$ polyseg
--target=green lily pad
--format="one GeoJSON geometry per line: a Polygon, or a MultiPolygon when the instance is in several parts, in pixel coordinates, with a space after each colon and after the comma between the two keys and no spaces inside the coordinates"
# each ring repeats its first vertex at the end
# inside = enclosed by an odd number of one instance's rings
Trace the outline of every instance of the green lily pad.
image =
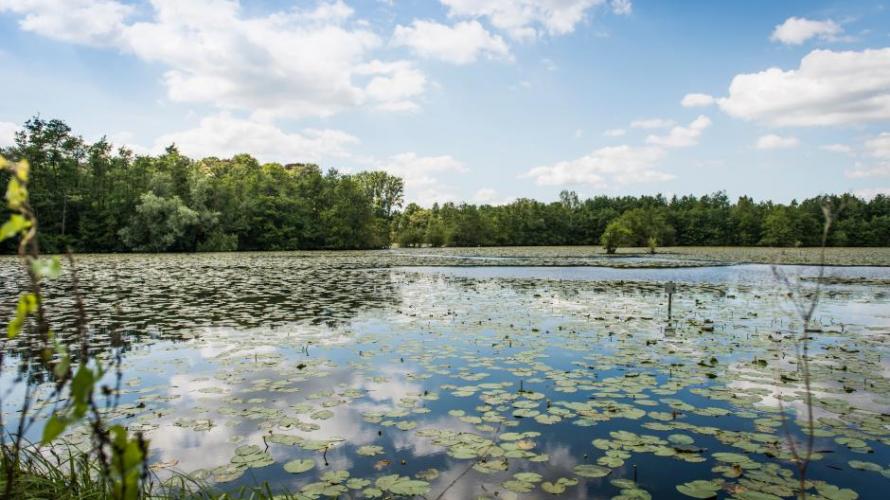
{"type": "Polygon", "coordinates": [[[295,474],[305,472],[314,468],[316,465],[315,461],[311,459],[295,459],[284,464],[284,470],[290,473],[295,474]]]}
{"type": "Polygon", "coordinates": [[[692,498],[707,499],[716,497],[717,492],[721,489],[721,485],[712,481],[700,480],[684,483],[676,486],[676,489],[681,493],[692,498]]]}
{"type": "Polygon", "coordinates": [[[573,469],[574,473],[579,476],[589,478],[598,478],[607,476],[611,471],[610,469],[596,465],[588,464],[584,464],[580,465],[576,465],[573,469]]]}

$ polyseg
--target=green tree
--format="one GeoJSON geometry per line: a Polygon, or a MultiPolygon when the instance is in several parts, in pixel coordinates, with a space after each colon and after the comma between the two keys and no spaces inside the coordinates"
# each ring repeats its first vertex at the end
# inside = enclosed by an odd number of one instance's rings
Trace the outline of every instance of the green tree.
{"type": "Polygon", "coordinates": [[[800,240],[800,233],[793,213],[788,207],[782,206],[777,206],[772,208],[764,220],[763,228],[763,237],[761,241],[761,245],[772,246],[795,246],[799,244],[800,240]]]}
{"type": "Polygon", "coordinates": [[[608,224],[601,237],[601,244],[608,254],[612,254],[616,253],[617,248],[627,244],[631,241],[633,234],[630,228],[623,221],[619,219],[608,224]]]}
{"type": "Polygon", "coordinates": [[[174,196],[167,198],[160,197],[150,192],[142,195],[141,200],[129,224],[120,231],[120,236],[128,247],[138,251],[154,252],[194,250],[188,246],[189,235],[201,221],[198,212],[188,208],[178,196],[174,196]]]}

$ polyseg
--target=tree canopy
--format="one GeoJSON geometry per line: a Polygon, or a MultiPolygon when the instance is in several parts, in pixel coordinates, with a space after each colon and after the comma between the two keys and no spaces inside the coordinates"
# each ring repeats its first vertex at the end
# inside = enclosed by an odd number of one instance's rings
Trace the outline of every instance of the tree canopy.
{"type": "MultiPolygon", "coordinates": [[[[734,203],[722,192],[701,196],[597,196],[581,200],[575,192],[563,191],[558,200],[549,203],[523,198],[501,206],[446,203],[425,208],[413,203],[404,206],[404,181],[383,171],[346,174],[305,163],[261,163],[247,153],[224,159],[210,157],[197,160],[184,156],[172,145],[161,155],[135,155],[125,148],[115,150],[104,138],[92,143],[86,142],[61,121],[32,118],[17,135],[14,145],[1,151],[9,160],[27,159],[32,166],[31,201],[41,223],[41,246],[47,251],[111,252],[118,251],[206,251],[387,248],[394,243],[403,246],[551,245],[658,246],[674,245],[811,246],[820,245],[824,201],[831,204],[836,215],[828,243],[834,246],[890,246],[890,197],[879,195],[867,201],[850,194],[822,196],[786,204],[758,202],[744,195],[734,203]]],[[[12,252],[8,242],[0,250],[12,252]]]]}

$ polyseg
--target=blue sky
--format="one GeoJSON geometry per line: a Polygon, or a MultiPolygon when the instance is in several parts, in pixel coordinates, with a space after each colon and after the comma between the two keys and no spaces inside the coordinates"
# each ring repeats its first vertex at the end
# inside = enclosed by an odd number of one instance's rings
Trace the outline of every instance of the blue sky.
{"type": "Polygon", "coordinates": [[[0,83],[0,145],[8,144],[16,128],[33,114],[62,119],[89,140],[103,135],[138,152],[157,152],[172,141],[192,157],[250,152],[264,161],[313,162],[347,171],[384,169],[407,178],[407,199],[425,204],[448,200],[502,203],[520,196],[552,201],[563,188],[582,195],[701,194],[718,191],[780,201],[848,190],[868,197],[890,189],[890,6],[882,2],[814,1],[473,0],[305,1],[160,0],[0,0],[0,58],[4,76],[0,83]]]}

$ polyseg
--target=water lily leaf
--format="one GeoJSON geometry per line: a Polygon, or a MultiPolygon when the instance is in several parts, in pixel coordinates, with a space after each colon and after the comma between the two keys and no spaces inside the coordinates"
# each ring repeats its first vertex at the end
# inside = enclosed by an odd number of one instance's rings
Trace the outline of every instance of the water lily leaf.
{"type": "Polygon", "coordinates": [[[532,491],[535,486],[531,483],[518,480],[508,480],[502,483],[502,485],[507,490],[517,493],[527,493],[532,491]]]}
{"type": "Polygon", "coordinates": [[[554,495],[558,495],[564,493],[567,487],[563,484],[558,482],[554,483],[548,482],[542,482],[541,485],[541,489],[546,492],[554,495]]]}
{"type": "Polygon", "coordinates": [[[517,480],[531,483],[535,483],[539,482],[543,479],[541,475],[533,472],[522,472],[516,473],[513,477],[517,480]]]}
{"type": "Polygon", "coordinates": [[[716,497],[717,492],[721,489],[721,485],[712,481],[698,480],[685,483],[675,486],[680,493],[693,498],[706,499],[716,497]]]}
{"type": "Polygon", "coordinates": [[[573,469],[575,474],[582,477],[591,478],[597,478],[604,477],[612,471],[607,468],[596,465],[588,464],[583,464],[581,465],[576,465],[573,469]]]}
{"type": "Polygon", "coordinates": [[[361,456],[373,456],[380,455],[384,453],[384,449],[382,446],[374,445],[367,445],[359,447],[356,451],[356,453],[361,456]]]}
{"type": "Polygon", "coordinates": [[[314,468],[316,464],[314,460],[308,459],[295,459],[284,464],[284,470],[290,473],[295,474],[305,472],[314,468]]]}
{"type": "Polygon", "coordinates": [[[817,483],[816,489],[819,494],[829,500],[855,500],[859,498],[859,494],[850,489],[842,489],[836,486],[825,483],[817,483]]]}

